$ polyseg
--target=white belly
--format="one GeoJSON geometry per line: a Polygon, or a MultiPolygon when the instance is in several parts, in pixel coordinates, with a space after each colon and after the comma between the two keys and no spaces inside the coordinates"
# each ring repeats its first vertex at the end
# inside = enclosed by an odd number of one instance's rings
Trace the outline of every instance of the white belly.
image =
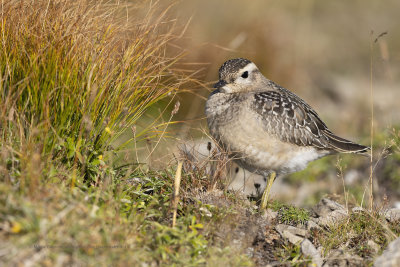
{"type": "Polygon", "coordinates": [[[307,167],[308,163],[315,160],[319,158],[324,155],[319,154],[314,148],[306,147],[300,149],[294,150],[291,148],[286,147],[283,145],[278,149],[269,151],[265,150],[261,150],[253,146],[249,146],[248,148],[244,150],[244,154],[247,155],[245,162],[250,163],[255,169],[266,170],[272,170],[277,172],[281,174],[286,174],[302,170],[307,167]]]}
{"type": "Polygon", "coordinates": [[[310,146],[300,146],[281,141],[276,137],[270,135],[260,126],[258,122],[249,118],[241,118],[231,123],[227,126],[228,130],[224,131],[221,137],[221,142],[225,144],[229,144],[229,150],[239,157],[235,160],[242,166],[252,172],[264,175],[267,172],[274,171],[280,174],[286,174],[302,170],[306,167],[309,162],[317,159],[327,154],[310,146]]]}

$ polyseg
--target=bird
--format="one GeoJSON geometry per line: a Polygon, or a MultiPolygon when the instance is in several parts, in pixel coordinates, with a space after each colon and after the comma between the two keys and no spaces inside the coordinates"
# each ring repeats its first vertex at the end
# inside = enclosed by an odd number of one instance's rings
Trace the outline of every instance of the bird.
{"type": "Polygon", "coordinates": [[[370,148],[345,139],[334,134],[320,118],[316,111],[302,99],[292,92],[265,77],[254,63],[244,58],[236,58],[225,61],[219,69],[219,80],[215,85],[206,102],[205,110],[209,132],[218,145],[240,166],[250,172],[263,176],[268,185],[264,191],[261,203],[261,208],[265,208],[268,200],[269,191],[275,178],[305,169],[308,163],[322,157],[339,153],[350,153],[367,155],[370,148]]]}

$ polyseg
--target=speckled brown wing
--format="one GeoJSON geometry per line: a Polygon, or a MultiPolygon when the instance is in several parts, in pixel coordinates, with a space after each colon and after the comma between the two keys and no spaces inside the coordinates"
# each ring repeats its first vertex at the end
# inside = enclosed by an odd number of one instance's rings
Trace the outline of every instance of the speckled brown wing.
{"type": "Polygon", "coordinates": [[[279,138],[280,140],[301,146],[312,146],[319,149],[333,152],[366,153],[369,148],[339,137],[333,134],[319,117],[317,113],[306,103],[300,98],[291,92],[274,84],[275,90],[261,92],[255,93],[252,106],[254,110],[260,117],[266,131],[271,134],[279,138]]]}

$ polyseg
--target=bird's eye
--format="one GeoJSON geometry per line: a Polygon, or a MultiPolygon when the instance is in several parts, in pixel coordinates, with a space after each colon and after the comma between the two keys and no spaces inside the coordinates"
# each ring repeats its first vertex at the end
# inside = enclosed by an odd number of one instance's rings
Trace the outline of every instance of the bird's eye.
{"type": "Polygon", "coordinates": [[[246,71],[242,73],[241,77],[243,78],[247,78],[248,76],[248,71],[246,71]]]}

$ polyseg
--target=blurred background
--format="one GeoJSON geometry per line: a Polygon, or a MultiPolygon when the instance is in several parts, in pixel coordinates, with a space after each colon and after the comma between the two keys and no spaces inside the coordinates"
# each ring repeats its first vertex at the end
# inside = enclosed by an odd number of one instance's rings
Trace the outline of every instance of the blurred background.
{"type": "MultiPolygon", "coordinates": [[[[316,1],[312,0],[298,1],[280,1],[192,0],[174,2],[171,11],[185,32],[172,49],[183,49],[186,53],[179,66],[183,70],[196,71],[196,78],[205,84],[194,83],[185,93],[176,96],[180,103],[180,109],[174,119],[182,122],[169,128],[179,140],[165,138],[167,146],[167,157],[176,152],[176,141],[207,144],[199,140],[207,131],[204,112],[204,105],[213,84],[218,79],[218,69],[223,62],[231,58],[242,57],[252,60],[266,77],[291,90],[313,106],[332,131],[341,136],[366,145],[371,144],[371,120],[372,102],[374,110],[374,131],[373,142],[376,146],[374,157],[377,197],[393,204],[400,199],[400,179],[397,145],[400,105],[399,73],[400,69],[400,30],[397,18],[400,2],[396,0],[376,1],[316,1]],[[387,154],[393,154],[387,157],[383,151],[392,145],[387,154]],[[371,99],[371,87],[374,92],[371,99]]],[[[295,202],[296,204],[313,203],[321,194],[328,193],[344,194],[342,176],[349,192],[356,202],[362,201],[369,176],[370,159],[357,156],[334,156],[314,162],[307,170],[285,178],[282,182],[287,185],[275,188],[275,197],[295,202]]],[[[165,162],[166,156],[153,160],[155,165],[165,162]]],[[[160,5],[171,6],[171,1],[163,1],[160,5]]]]}
{"type": "MultiPolygon", "coordinates": [[[[202,1],[190,0],[176,4],[175,8],[178,15],[186,20],[191,19],[181,45],[187,52],[185,59],[188,63],[204,63],[198,78],[211,83],[218,79],[218,69],[223,62],[233,57],[245,57],[255,62],[264,75],[295,92],[312,105],[335,131],[350,138],[360,136],[360,132],[369,132],[370,104],[371,56],[372,58],[372,77],[373,81],[376,126],[383,127],[391,126],[399,121],[397,100],[400,93],[398,89],[400,54],[400,30],[396,18],[400,5],[399,1],[337,1],[327,2],[307,0],[303,1],[252,1],[248,3],[241,1],[202,1]],[[374,41],[379,35],[385,33],[377,42],[374,41]]],[[[191,98],[197,104],[183,105],[181,110],[186,116],[203,114],[204,101],[199,98],[191,98]]],[[[199,94],[207,97],[207,90],[199,90],[199,94]]]]}

